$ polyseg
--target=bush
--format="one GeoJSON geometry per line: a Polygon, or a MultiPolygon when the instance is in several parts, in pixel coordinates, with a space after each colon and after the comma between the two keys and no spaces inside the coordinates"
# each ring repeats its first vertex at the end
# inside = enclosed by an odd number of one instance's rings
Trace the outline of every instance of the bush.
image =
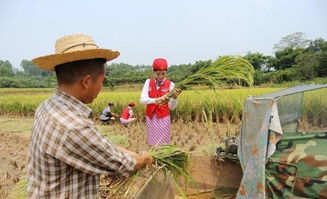
{"type": "Polygon", "coordinates": [[[0,77],[0,88],[21,88],[22,86],[21,82],[18,80],[13,78],[7,77],[0,77]]]}
{"type": "Polygon", "coordinates": [[[297,70],[293,68],[288,68],[288,69],[276,71],[269,73],[269,76],[270,82],[275,83],[281,83],[291,81],[300,80],[297,70]]]}
{"type": "Polygon", "coordinates": [[[260,85],[264,83],[266,83],[270,81],[270,77],[269,73],[264,73],[263,71],[257,70],[256,69],[254,76],[254,85],[260,85]]]}
{"type": "Polygon", "coordinates": [[[0,88],[52,88],[56,86],[56,82],[55,77],[51,76],[45,77],[33,77],[20,76],[16,77],[0,77],[0,88]]]}

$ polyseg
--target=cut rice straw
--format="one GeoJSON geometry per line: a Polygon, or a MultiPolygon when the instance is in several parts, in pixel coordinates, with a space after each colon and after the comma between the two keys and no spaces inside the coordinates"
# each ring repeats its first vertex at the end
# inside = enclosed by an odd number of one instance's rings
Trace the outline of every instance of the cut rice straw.
{"type": "MultiPolygon", "coordinates": [[[[172,179],[176,189],[183,198],[187,198],[186,197],[178,183],[178,178],[183,177],[186,183],[190,183],[194,181],[191,176],[186,169],[190,166],[191,161],[188,152],[185,151],[173,145],[168,144],[157,147],[151,148],[148,153],[154,158],[155,164],[158,169],[162,171],[165,176],[172,175],[172,179]]],[[[135,185],[136,180],[135,179],[141,172],[147,168],[135,172],[128,178],[120,178],[112,181],[110,185],[110,192],[109,197],[119,196],[125,198],[132,192],[136,194],[135,192],[131,191],[135,185]]]]}

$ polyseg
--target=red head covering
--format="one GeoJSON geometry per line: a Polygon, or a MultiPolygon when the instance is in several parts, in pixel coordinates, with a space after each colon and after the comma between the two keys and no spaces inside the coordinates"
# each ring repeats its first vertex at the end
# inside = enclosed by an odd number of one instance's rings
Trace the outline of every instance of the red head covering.
{"type": "Polygon", "coordinates": [[[128,105],[128,106],[133,107],[135,106],[135,103],[134,102],[130,102],[128,105]]]}
{"type": "Polygon", "coordinates": [[[154,60],[152,66],[154,71],[161,70],[167,70],[168,66],[168,64],[166,60],[162,58],[158,58],[154,60]]]}

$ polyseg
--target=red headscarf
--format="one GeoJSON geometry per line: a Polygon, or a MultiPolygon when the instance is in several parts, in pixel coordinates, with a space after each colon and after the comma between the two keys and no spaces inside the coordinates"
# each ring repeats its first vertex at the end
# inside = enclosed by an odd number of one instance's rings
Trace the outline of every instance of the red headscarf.
{"type": "Polygon", "coordinates": [[[154,60],[152,66],[154,71],[161,70],[167,70],[168,66],[168,64],[166,60],[162,58],[158,58],[154,60]]]}

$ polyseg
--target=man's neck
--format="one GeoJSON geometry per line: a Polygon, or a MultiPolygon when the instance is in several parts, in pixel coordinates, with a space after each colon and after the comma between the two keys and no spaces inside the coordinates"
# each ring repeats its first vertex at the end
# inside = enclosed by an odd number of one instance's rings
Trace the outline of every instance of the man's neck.
{"type": "Polygon", "coordinates": [[[64,85],[60,85],[59,84],[58,89],[72,96],[81,101],[82,101],[82,96],[81,98],[80,93],[77,88],[73,86],[64,85]]]}

